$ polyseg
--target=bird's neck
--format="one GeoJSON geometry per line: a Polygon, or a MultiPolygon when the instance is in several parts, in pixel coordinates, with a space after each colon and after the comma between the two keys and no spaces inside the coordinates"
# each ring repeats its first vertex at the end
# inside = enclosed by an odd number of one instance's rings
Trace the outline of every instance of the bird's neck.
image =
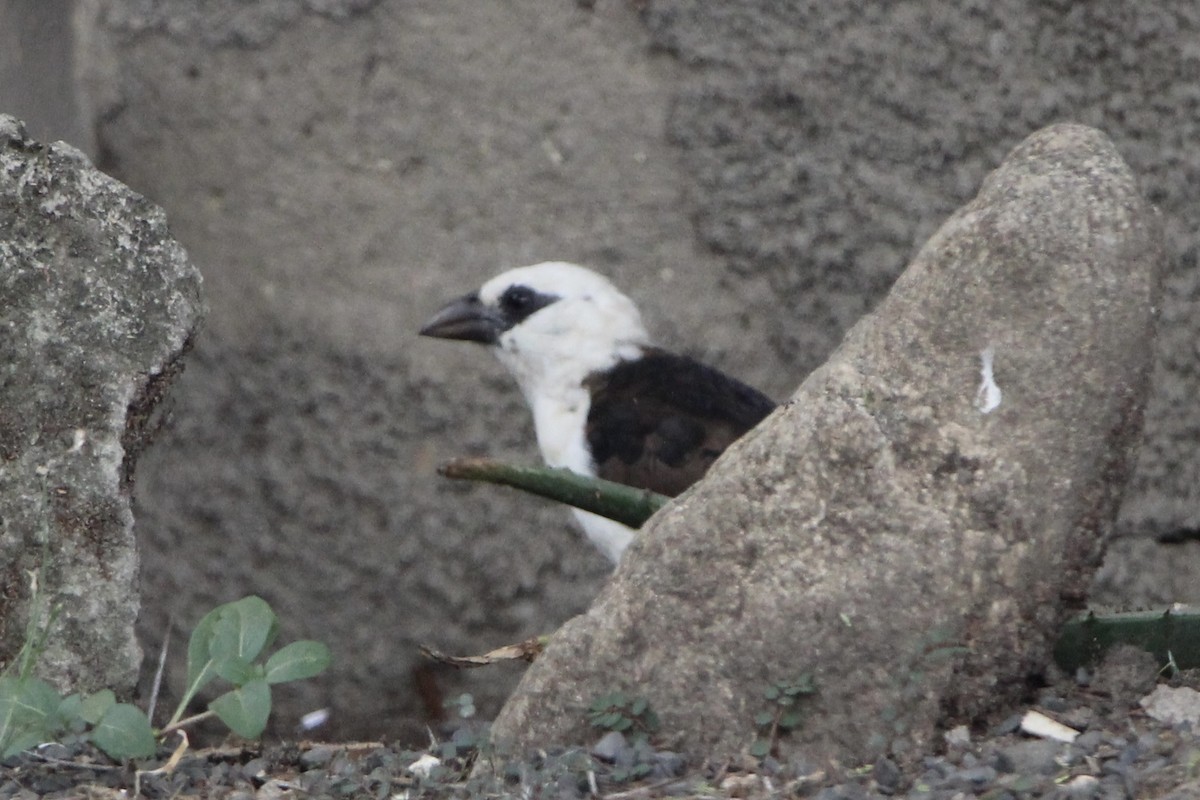
{"type": "Polygon", "coordinates": [[[528,355],[509,352],[502,348],[497,354],[515,378],[532,412],[540,451],[548,466],[564,467],[583,474],[594,475],[594,466],[586,440],[585,428],[591,403],[591,393],[585,382],[590,375],[610,369],[621,361],[635,359],[641,356],[644,347],[632,344],[610,350],[605,354],[581,352],[553,354],[541,359],[531,359],[528,355]]]}
{"type": "Polygon", "coordinates": [[[590,393],[582,385],[554,394],[540,394],[527,398],[533,414],[536,436],[543,459],[549,467],[563,467],[584,475],[594,475],[594,464],[586,440],[586,422],[590,407],[590,393]]]}

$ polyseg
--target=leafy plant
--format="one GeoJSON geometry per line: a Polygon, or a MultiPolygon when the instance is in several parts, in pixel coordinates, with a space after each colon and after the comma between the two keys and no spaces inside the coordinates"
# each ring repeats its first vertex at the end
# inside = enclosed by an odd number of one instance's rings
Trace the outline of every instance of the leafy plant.
{"type": "Polygon", "coordinates": [[[775,683],[765,689],[763,695],[767,705],[765,709],[757,714],[754,720],[758,735],[750,749],[750,754],[757,758],[764,758],[774,750],[780,738],[799,727],[802,721],[799,706],[800,698],[816,693],[815,682],[811,675],[803,675],[794,680],[775,683]]]}
{"type": "Polygon", "coordinates": [[[633,742],[645,741],[660,729],[660,720],[644,697],[630,697],[618,691],[596,698],[589,706],[587,714],[590,724],[595,727],[624,734],[633,742]]]}
{"type": "Polygon", "coordinates": [[[267,603],[257,596],[249,596],[213,609],[198,623],[191,636],[188,648],[187,686],[179,705],[164,731],[169,731],[183,724],[181,719],[188,704],[212,679],[220,677],[234,686],[209,704],[209,713],[214,714],[235,733],[246,738],[255,738],[264,731],[271,707],[270,685],[313,677],[326,669],[331,661],[330,651],[323,643],[307,640],[294,642],[281,648],[260,664],[255,661],[274,641],[278,632],[277,617],[267,603]]]}
{"type": "MultiPolygon", "coordinates": [[[[188,684],[182,701],[167,727],[156,733],[145,713],[132,704],[118,703],[112,691],[106,689],[90,694],[75,693],[63,697],[53,686],[31,674],[57,614],[53,609],[44,625],[36,612],[31,612],[22,650],[0,677],[0,759],[41,743],[82,736],[115,760],[153,756],[160,735],[215,714],[233,731],[247,738],[255,738],[264,730],[271,706],[270,685],[311,677],[326,669],[331,659],[328,647],[316,641],[298,641],[279,649],[260,665],[256,660],[273,642],[278,630],[277,618],[266,602],[254,595],[220,606],[205,616],[193,632],[188,647],[188,684]],[[209,704],[209,711],[182,721],[183,712],[197,693],[218,676],[234,686],[209,704]]],[[[36,575],[33,594],[36,602],[36,575]]]]}
{"type": "Polygon", "coordinates": [[[51,685],[33,674],[34,667],[44,650],[49,633],[58,617],[59,609],[51,606],[44,618],[39,609],[40,570],[31,575],[30,609],[22,648],[0,676],[0,758],[6,758],[43,742],[83,735],[115,759],[153,754],[155,741],[147,723],[140,727],[138,717],[145,720],[145,715],[132,705],[117,702],[112,691],[103,690],[90,694],[75,693],[64,697],[51,685]]]}

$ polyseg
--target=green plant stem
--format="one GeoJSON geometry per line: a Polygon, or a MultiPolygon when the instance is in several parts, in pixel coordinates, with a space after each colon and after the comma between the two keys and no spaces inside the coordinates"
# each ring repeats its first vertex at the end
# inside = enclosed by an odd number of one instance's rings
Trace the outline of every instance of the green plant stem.
{"type": "Polygon", "coordinates": [[[488,482],[508,486],[557,501],[637,528],[670,500],[665,496],[605,480],[586,476],[562,468],[528,467],[516,466],[485,458],[461,458],[444,464],[438,471],[444,477],[488,482]]]}
{"type": "Polygon", "coordinates": [[[209,718],[216,716],[215,712],[209,710],[205,711],[177,721],[173,721],[159,731],[159,736],[165,736],[169,734],[195,724],[209,718]]]}

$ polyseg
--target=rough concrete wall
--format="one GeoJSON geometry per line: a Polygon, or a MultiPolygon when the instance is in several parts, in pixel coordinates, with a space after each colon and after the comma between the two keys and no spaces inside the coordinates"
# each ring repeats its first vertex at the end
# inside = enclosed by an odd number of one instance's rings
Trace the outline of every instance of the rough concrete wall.
{"type": "MultiPolygon", "coordinates": [[[[637,299],[664,343],[707,358],[782,399],[885,289],[926,237],[1020,138],[1052,120],[1080,120],[1107,131],[1164,213],[1175,270],[1168,281],[1157,391],[1147,417],[1150,440],[1125,517],[1129,530],[1193,523],[1199,460],[1191,455],[1200,417],[1188,402],[1194,373],[1196,177],[1195,11],[1180,0],[1142,9],[1118,1],[1075,4],[1006,0],[947,9],[943,3],[651,2],[644,16],[623,0],[579,4],[426,0],[401,3],[211,2],[200,15],[190,3],[98,2],[97,29],[112,38],[97,87],[117,87],[97,108],[107,168],[161,203],[207,279],[213,313],[176,405],[175,430],[143,464],[139,505],[148,607],[142,632],[152,647],[169,612],[187,624],[216,602],[256,590],[276,604],[291,632],[326,639],[341,658],[332,676],[281,705],[281,725],[311,705],[335,705],[340,734],[415,733],[418,705],[409,675],[415,642],[429,640],[448,650],[475,650],[549,628],[586,605],[605,577],[605,566],[570,529],[565,514],[492,490],[447,486],[432,475],[440,458],[476,452],[533,461],[532,432],[515,391],[485,353],[417,341],[412,332],[438,303],[503,267],[548,258],[576,259],[609,273],[637,299]]],[[[486,715],[511,683],[494,675],[451,677],[446,688],[476,691],[486,715]]],[[[1177,567],[1144,580],[1138,598],[1155,599],[1188,582],[1177,567]]],[[[1109,571],[1108,594],[1117,598],[1148,572],[1119,565],[1109,571]]]]}
{"type": "Polygon", "coordinates": [[[80,108],[80,89],[76,72],[74,25],[75,3],[71,0],[48,2],[44,0],[7,0],[0,4],[0,111],[21,119],[32,137],[45,142],[65,140],[87,153],[93,154],[93,139],[90,121],[80,108]]]}

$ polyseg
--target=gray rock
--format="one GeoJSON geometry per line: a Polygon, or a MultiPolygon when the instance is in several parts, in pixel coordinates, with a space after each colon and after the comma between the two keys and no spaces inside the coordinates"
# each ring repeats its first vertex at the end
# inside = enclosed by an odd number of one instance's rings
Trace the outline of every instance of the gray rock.
{"type": "Polygon", "coordinates": [[[618,731],[609,731],[600,738],[592,747],[591,754],[597,758],[614,764],[629,748],[626,737],[618,731]]]}
{"type": "Polygon", "coordinates": [[[978,792],[984,790],[996,780],[997,772],[994,768],[985,765],[959,770],[951,777],[960,789],[978,792]]]}
{"type": "Polygon", "coordinates": [[[1051,775],[1061,770],[1059,759],[1065,748],[1061,743],[1039,739],[1019,741],[1003,748],[1000,752],[1010,768],[1004,771],[1018,775],[1051,775]]]}
{"type": "Polygon", "coordinates": [[[874,764],[872,770],[872,777],[881,790],[889,794],[894,793],[899,787],[902,776],[899,768],[895,762],[887,758],[880,758],[874,764]]]}
{"type": "Polygon", "coordinates": [[[491,728],[494,743],[517,751],[586,734],[577,700],[613,690],[613,676],[626,676],[692,754],[735,753],[753,738],[753,720],[766,685],[811,673],[819,690],[804,701],[804,724],[782,744],[852,763],[874,758],[885,741],[897,752],[928,746],[940,721],[969,719],[1021,695],[1028,673],[1040,669],[1063,618],[1082,603],[1136,448],[1151,358],[1162,254],[1158,218],[1106,136],[1082,126],[1056,126],[1029,137],[985,182],[978,196],[941,227],[874,313],[855,326],[833,358],[806,380],[791,400],[715,464],[707,478],[650,521],[592,610],[561,628],[491,728]],[[992,375],[1002,394],[980,392],[992,375]]]}
{"type": "Polygon", "coordinates": [[[1149,716],[1157,720],[1174,725],[1190,724],[1192,726],[1200,726],[1200,692],[1190,687],[1171,687],[1159,684],[1152,693],[1141,699],[1140,704],[1149,716]]]}
{"type": "Polygon", "coordinates": [[[122,692],[132,688],[141,656],[133,632],[138,610],[138,558],[130,503],[136,461],[160,423],[159,405],[176,374],[201,315],[200,277],[170,234],[162,210],[96,169],[77,151],[63,144],[47,146],[24,137],[16,121],[0,116],[0,308],[2,313],[0,404],[0,550],[4,602],[0,607],[0,661],[8,661],[22,644],[27,616],[60,609],[37,671],[61,687],[85,690],[107,687],[122,692]],[[29,582],[32,573],[38,576],[36,593],[29,582]]]}

